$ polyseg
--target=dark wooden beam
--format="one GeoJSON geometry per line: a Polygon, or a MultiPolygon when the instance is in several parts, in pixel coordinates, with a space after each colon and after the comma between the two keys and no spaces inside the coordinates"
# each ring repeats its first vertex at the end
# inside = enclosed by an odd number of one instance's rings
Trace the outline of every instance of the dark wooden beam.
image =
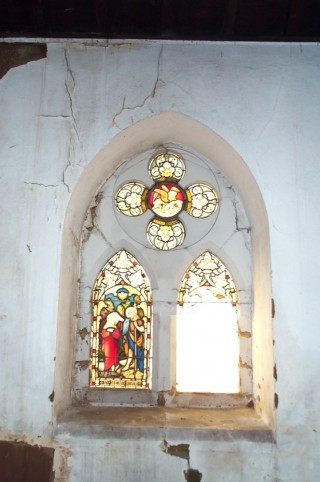
{"type": "Polygon", "coordinates": [[[231,37],[235,35],[235,29],[237,13],[238,4],[238,0],[228,0],[226,7],[225,19],[224,28],[222,34],[226,35],[227,37],[231,37]]]}
{"type": "Polygon", "coordinates": [[[107,35],[108,33],[108,1],[106,0],[95,0],[95,9],[97,26],[99,33],[101,33],[107,35]]]}
{"type": "Polygon", "coordinates": [[[301,23],[304,12],[306,5],[306,1],[308,4],[308,0],[291,0],[289,3],[289,8],[288,13],[287,24],[285,34],[286,36],[295,37],[299,36],[301,32],[301,23]]]}
{"type": "Polygon", "coordinates": [[[172,0],[161,0],[161,28],[162,36],[164,37],[168,37],[175,34],[175,2],[172,0]]]}

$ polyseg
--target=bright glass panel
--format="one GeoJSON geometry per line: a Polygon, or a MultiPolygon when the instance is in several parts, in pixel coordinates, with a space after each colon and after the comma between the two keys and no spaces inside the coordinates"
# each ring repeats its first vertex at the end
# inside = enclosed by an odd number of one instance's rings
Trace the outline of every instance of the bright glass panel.
{"type": "Polygon", "coordinates": [[[177,392],[222,393],[239,393],[239,347],[236,304],[236,290],[230,274],[220,260],[207,251],[197,259],[189,268],[181,284],[179,294],[179,303],[177,315],[177,347],[176,378],[177,392]]]}
{"type": "Polygon", "coordinates": [[[91,362],[90,377],[90,387],[100,387],[144,389],[151,388],[151,319],[152,313],[150,284],[147,276],[142,267],[134,257],[125,250],[121,250],[112,257],[105,265],[100,272],[95,283],[92,294],[91,362]]]}

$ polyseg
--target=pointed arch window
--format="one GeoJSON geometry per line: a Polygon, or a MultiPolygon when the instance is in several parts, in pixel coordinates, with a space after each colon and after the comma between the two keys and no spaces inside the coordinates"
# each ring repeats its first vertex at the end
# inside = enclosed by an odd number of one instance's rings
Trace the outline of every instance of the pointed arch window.
{"type": "Polygon", "coordinates": [[[95,282],[92,293],[92,323],[90,343],[91,347],[91,356],[90,387],[146,389],[151,389],[151,358],[152,310],[150,282],[144,270],[135,257],[125,250],[120,250],[103,266],[95,282]]]}
{"type": "MultiPolygon", "coordinates": [[[[70,200],[64,227],[59,317],[57,378],[55,384],[55,412],[60,418],[72,400],[82,416],[86,414],[87,403],[106,407],[105,411],[97,412],[98,424],[102,413],[113,435],[117,428],[114,424],[114,412],[109,407],[148,407],[141,418],[153,430],[149,407],[194,407],[182,423],[180,410],[176,412],[178,418],[174,421],[170,410],[167,420],[163,419],[161,409],[158,427],[171,420],[171,426],[176,427],[189,428],[194,436],[194,427],[205,427],[200,439],[208,438],[208,426],[204,426],[198,407],[214,408],[253,407],[267,420],[273,421],[272,336],[269,302],[271,293],[268,224],[264,203],[255,180],[245,164],[226,142],[206,127],[174,113],[163,113],[159,124],[156,116],[129,128],[134,135],[126,136],[129,146],[122,135],[93,164],[94,169],[86,169],[70,200]],[[235,300],[228,301],[228,306],[237,309],[237,335],[240,347],[238,372],[239,393],[219,396],[217,388],[208,387],[216,393],[189,393],[176,393],[182,385],[180,374],[176,377],[176,352],[177,290],[180,284],[178,312],[186,310],[193,293],[189,281],[195,273],[193,269],[195,254],[211,249],[229,266],[237,287],[235,300]],[[117,296],[117,282],[109,285],[106,279],[113,272],[112,261],[120,247],[132,252],[147,270],[154,290],[154,304],[151,308],[150,282],[146,282],[150,292],[146,298],[150,343],[145,345],[149,370],[139,382],[135,376],[121,378],[119,384],[111,374],[112,366],[105,370],[99,335],[101,310],[105,303],[105,293],[109,289],[117,296]],[[157,217],[150,191],[156,193],[157,187],[150,186],[150,172],[146,169],[148,160],[157,156],[153,146],[161,144],[168,133],[167,124],[164,131],[163,119],[169,121],[171,141],[162,146],[166,152],[177,151],[180,157],[188,159],[186,175],[174,185],[187,195],[183,209],[173,218],[185,226],[183,247],[179,233],[173,232],[174,247],[159,221],[154,243],[150,243],[148,225],[157,217]],[[69,343],[75,332],[74,376],[66,376],[65,368],[70,366],[72,356],[69,343]],[[214,212],[209,216],[191,216],[187,209],[208,206],[214,212]],[[85,223],[80,215],[82,199],[90,196],[85,223]],[[64,383],[70,379],[74,380],[72,392],[64,383]],[[217,195],[202,187],[204,181],[217,195]],[[191,188],[195,186],[202,189],[201,196],[191,188]],[[129,194],[127,199],[126,185],[130,179],[129,194]],[[81,245],[80,263],[74,263],[77,259],[81,245]],[[165,244],[157,246],[155,239],[159,239],[165,244]],[[143,152],[140,146],[151,146],[143,152]],[[153,342],[151,359],[151,335],[153,342]],[[154,323],[151,324],[152,309],[154,323]],[[153,371],[151,378],[151,360],[153,371]]],[[[192,359],[193,365],[212,379],[204,356],[191,345],[190,350],[180,341],[179,349],[192,359]]],[[[209,328],[202,325],[200,315],[191,327],[193,344],[204,347],[209,328]]],[[[210,294],[211,304],[223,302],[209,281],[207,285],[199,284],[198,291],[210,294]]],[[[127,420],[119,422],[121,437],[124,429],[138,427],[137,438],[141,437],[141,427],[129,412],[127,420]]],[[[174,191],[170,174],[163,181],[151,176],[154,183],[160,182],[170,191],[174,191]]],[[[118,285],[140,289],[119,272],[118,285]]],[[[237,410],[230,418],[236,425],[243,420],[243,412],[237,410]]],[[[256,437],[256,420],[253,416],[253,425],[245,427],[256,437]]],[[[168,229],[173,226],[171,218],[160,219],[168,229]]],[[[216,424],[212,423],[214,430],[210,436],[216,436],[216,424]]],[[[74,413],[68,417],[74,427],[74,413]]],[[[219,424],[225,431],[225,417],[219,424]]],[[[223,365],[223,360],[219,359],[215,366],[223,365]]],[[[215,351],[210,344],[206,352],[215,351]]],[[[187,327],[182,324],[179,328],[185,331],[187,327]]],[[[210,366],[215,364],[210,357],[210,366]]],[[[68,419],[63,418],[63,427],[68,419]]],[[[80,425],[75,425],[78,434],[80,425]]]]}
{"type": "MultiPolygon", "coordinates": [[[[166,406],[212,407],[245,405],[252,398],[251,320],[250,229],[236,229],[248,226],[246,214],[235,190],[231,189],[227,179],[197,156],[188,152],[179,153],[179,159],[186,158],[185,185],[180,183],[179,172],[169,169],[160,175],[176,176],[174,186],[186,191],[186,203],[179,215],[186,233],[182,246],[170,249],[160,249],[147,240],[146,227],[158,214],[151,210],[151,191],[147,183],[157,152],[140,153],[136,158],[131,159],[103,184],[89,207],[83,230],[82,257],[79,297],[78,328],[79,335],[75,361],[74,399],[110,406],[127,404],[146,406],[161,404],[162,397],[166,406]],[[144,190],[140,198],[142,215],[124,215],[122,197],[128,179],[140,179],[144,190]],[[198,197],[192,186],[199,185],[203,178],[217,195],[219,206],[207,197],[198,197]],[[187,209],[195,204],[195,199],[201,199],[203,206],[211,206],[209,216],[191,216],[187,209]],[[188,204],[188,192],[193,193],[188,204]],[[229,264],[229,269],[224,265],[226,259],[229,264]]],[[[165,153],[173,153],[169,146],[163,148],[165,153]]],[[[132,190],[130,199],[136,198],[132,190]]],[[[156,184],[158,179],[152,170],[156,184]]],[[[168,178],[162,182],[168,184],[168,178]]]]}
{"type": "Polygon", "coordinates": [[[191,264],[184,275],[179,291],[177,324],[176,377],[177,392],[232,393],[239,393],[239,346],[237,316],[238,294],[231,274],[220,260],[210,252],[206,251],[191,264]]]}

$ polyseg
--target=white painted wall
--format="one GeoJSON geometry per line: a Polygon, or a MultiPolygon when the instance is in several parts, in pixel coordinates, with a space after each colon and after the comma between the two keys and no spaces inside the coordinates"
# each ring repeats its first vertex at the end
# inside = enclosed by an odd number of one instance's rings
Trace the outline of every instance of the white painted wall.
{"type": "MultiPolygon", "coordinates": [[[[317,481],[320,469],[319,446],[319,418],[320,388],[318,381],[320,363],[317,283],[319,266],[317,248],[320,229],[317,209],[320,172],[318,165],[320,113],[320,46],[313,44],[236,44],[138,42],[134,43],[64,42],[48,41],[48,58],[12,69],[0,81],[1,241],[1,307],[0,322],[2,338],[1,359],[0,425],[4,433],[24,434],[35,440],[51,436],[53,420],[52,405],[49,399],[54,383],[62,226],[70,197],[84,169],[99,151],[124,129],[155,113],[174,111],[187,115],[207,126],[229,143],[246,162],[260,189],[268,214],[270,234],[273,296],[275,301],[274,335],[278,380],[275,388],[279,396],[279,406],[276,412],[276,444],[255,444],[247,442],[190,442],[191,465],[203,473],[203,481],[317,481]]],[[[66,435],[58,442],[70,450],[70,481],[121,480],[137,481],[148,480],[184,480],[185,460],[163,454],[159,447],[160,441],[117,442],[105,440],[89,441],[86,437],[74,438],[66,435]]]]}

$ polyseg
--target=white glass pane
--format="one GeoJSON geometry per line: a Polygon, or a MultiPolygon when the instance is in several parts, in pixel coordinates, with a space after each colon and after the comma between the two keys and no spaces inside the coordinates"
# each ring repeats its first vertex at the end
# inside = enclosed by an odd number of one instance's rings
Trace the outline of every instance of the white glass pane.
{"type": "Polygon", "coordinates": [[[177,391],[181,392],[222,393],[239,393],[239,347],[236,309],[231,303],[223,299],[214,298],[215,302],[204,302],[200,303],[184,302],[183,306],[178,307],[177,326],[177,356],[176,377],[177,391]]]}

